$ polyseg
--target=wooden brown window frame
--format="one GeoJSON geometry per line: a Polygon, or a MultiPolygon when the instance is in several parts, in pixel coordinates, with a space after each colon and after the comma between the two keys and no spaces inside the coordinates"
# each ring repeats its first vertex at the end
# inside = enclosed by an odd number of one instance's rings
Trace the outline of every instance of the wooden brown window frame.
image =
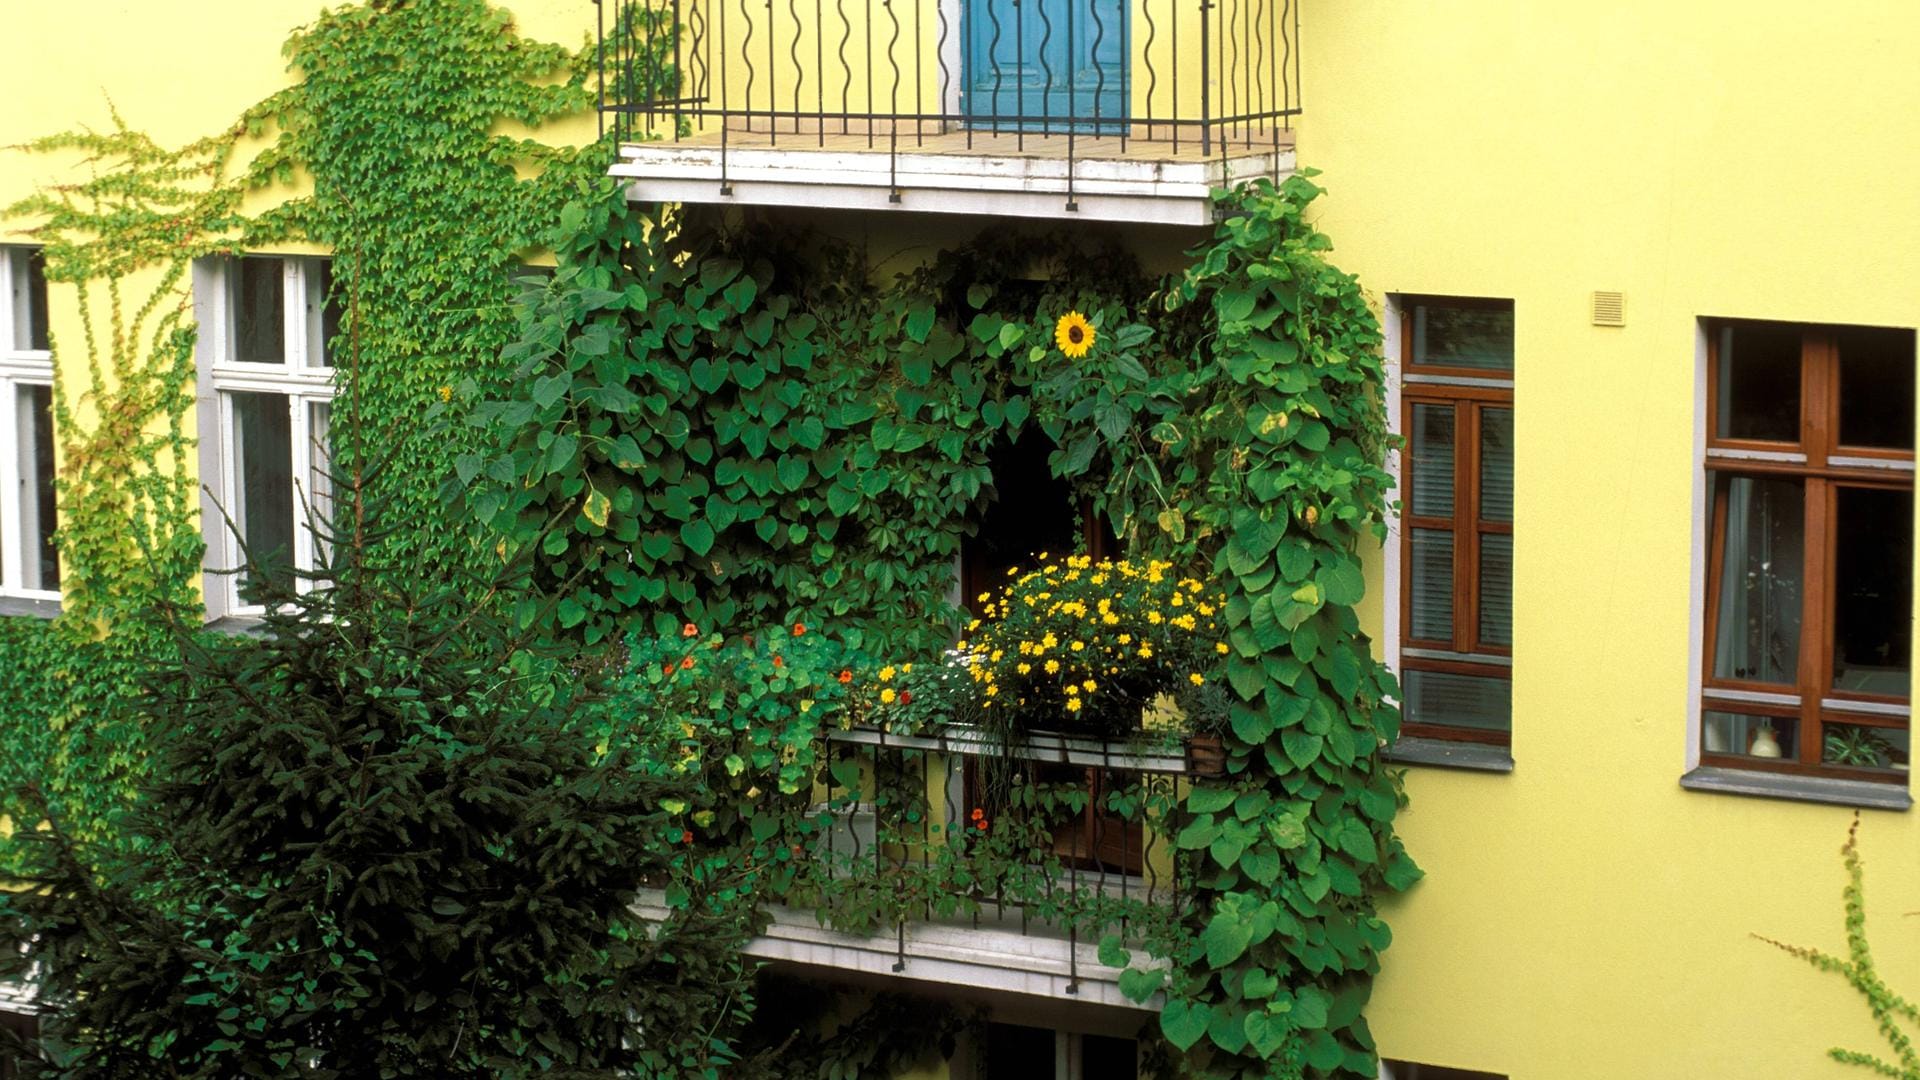
{"type": "MultiPolygon", "coordinates": [[[[1406,436],[1401,478],[1402,510],[1400,545],[1400,670],[1511,679],[1511,647],[1479,641],[1481,536],[1489,534],[1513,535],[1513,523],[1481,520],[1481,423],[1487,409],[1514,409],[1513,371],[1423,363],[1414,355],[1414,310],[1421,305],[1512,311],[1511,300],[1412,295],[1398,298],[1401,327],[1401,430],[1406,436]],[[1446,518],[1414,515],[1412,439],[1415,406],[1451,407],[1454,411],[1453,515],[1446,518]],[[1418,638],[1413,634],[1412,545],[1415,531],[1445,531],[1453,537],[1453,634],[1450,640],[1418,638]],[[1446,659],[1420,652],[1452,654],[1446,659]]],[[[1403,724],[1403,735],[1510,747],[1511,731],[1419,723],[1408,718],[1403,724]]]]}
{"type": "Polygon", "coordinates": [[[1706,454],[1704,464],[1708,497],[1700,705],[1695,721],[1701,740],[1702,765],[1900,784],[1908,782],[1904,772],[1823,763],[1826,724],[1906,731],[1910,728],[1910,698],[1834,689],[1833,678],[1838,493],[1845,487],[1914,492],[1914,451],[1841,444],[1839,335],[1847,327],[1781,323],[1798,331],[1801,340],[1799,441],[1789,442],[1723,437],[1718,430],[1722,330],[1748,320],[1705,320],[1707,344],[1706,454]],[[1791,685],[1715,677],[1713,670],[1718,635],[1728,495],[1717,481],[1721,477],[1788,477],[1804,482],[1802,605],[1795,684],[1791,685]],[[1798,721],[1795,758],[1772,759],[1705,750],[1705,724],[1708,711],[1798,721]],[[1726,694],[1798,697],[1797,705],[1726,694]],[[1767,458],[1741,457],[1758,452],[1767,458]],[[1892,716],[1894,707],[1908,712],[1892,716]]]}

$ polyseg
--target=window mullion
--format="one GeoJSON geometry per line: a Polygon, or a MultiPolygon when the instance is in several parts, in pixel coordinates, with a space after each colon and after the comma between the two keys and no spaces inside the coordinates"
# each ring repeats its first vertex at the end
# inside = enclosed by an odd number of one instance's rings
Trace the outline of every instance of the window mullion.
{"type": "Polygon", "coordinates": [[[1821,760],[1822,736],[1820,710],[1823,688],[1829,680],[1832,603],[1834,524],[1834,489],[1830,481],[1808,476],[1805,495],[1805,542],[1803,580],[1807,583],[1803,593],[1801,640],[1797,677],[1801,694],[1800,715],[1799,762],[1804,765],[1818,765],[1821,760]]]}
{"type": "Polygon", "coordinates": [[[1456,406],[1454,522],[1454,648],[1461,653],[1475,652],[1478,646],[1478,507],[1479,503],[1478,476],[1480,407],[1472,402],[1462,402],[1456,406]]]}

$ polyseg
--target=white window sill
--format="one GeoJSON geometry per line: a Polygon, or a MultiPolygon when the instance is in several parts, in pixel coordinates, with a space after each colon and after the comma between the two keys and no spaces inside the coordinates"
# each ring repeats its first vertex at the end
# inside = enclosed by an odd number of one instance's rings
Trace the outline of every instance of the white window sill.
{"type": "Polygon", "coordinates": [[[1420,737],[1403,736],[1383,753],[1384,760],[1398,764],[1433,766],[1483,772],[1512,773],[1515,764],[1509,748],[1479,743],[1420,737]]]}
{"type": "Polygon", "coordinates": [[[229,615],[214,619],[205,624],[204,629],[216,633],[235,635],[258,636],[263,632],[264,620],[260,615],[245,614],[247,615],[229,615]]]}
{"type": "Polygon", "coordinates": [[[46,619],[52,619],[60,614],[61,606],[59,600],[9,596],[0,596],[0,617],[24,617],[46,619]]]}
{"type": "Polygon", "coordinates": [[[1818,803],[1866,809],[1905,811],[1912,807],[1913,800],[1907,789],[1899,784],[1794,775],[1709,766],[1700,766],[1683,775],[1679,783],[1687,790],[1818,803]]]}

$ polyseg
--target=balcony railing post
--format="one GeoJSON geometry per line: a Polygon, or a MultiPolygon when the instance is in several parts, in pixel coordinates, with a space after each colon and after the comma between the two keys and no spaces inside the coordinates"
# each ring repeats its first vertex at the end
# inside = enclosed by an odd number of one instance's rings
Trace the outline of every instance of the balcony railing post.
{"type": "Polygon", "coordinates": [[[1211,0],[1200,0],[1200,54],[1201,58],[1200,117],[1203,157],[1211,154],[1211,98],[1210,89],[1212,69],[1209,14],[1213,7],[1211,0]]]}

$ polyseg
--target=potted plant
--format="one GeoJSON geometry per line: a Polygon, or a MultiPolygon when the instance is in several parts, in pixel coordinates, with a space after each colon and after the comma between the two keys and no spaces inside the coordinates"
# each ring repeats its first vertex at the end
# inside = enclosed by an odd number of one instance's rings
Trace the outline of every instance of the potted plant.
{"type": "Polygon", "coordinates": [[[966,672],[977,687],[980,723],[1003,737],[1044,731],[1112,740],[1136,736],[1148,716],[1173,715],[1185,730],[1217,733],[1225,702],[1213,682],[1225,650],[1219,598],[1199,580],[1179,575],[1172,565],[1162,561],[1094,560],[1081,555],[1053,561],[1043,556],[1039,568],[1014,576],[998,594],[983,594],[981,613],[957,648],[967,659],[966,672]]]}

